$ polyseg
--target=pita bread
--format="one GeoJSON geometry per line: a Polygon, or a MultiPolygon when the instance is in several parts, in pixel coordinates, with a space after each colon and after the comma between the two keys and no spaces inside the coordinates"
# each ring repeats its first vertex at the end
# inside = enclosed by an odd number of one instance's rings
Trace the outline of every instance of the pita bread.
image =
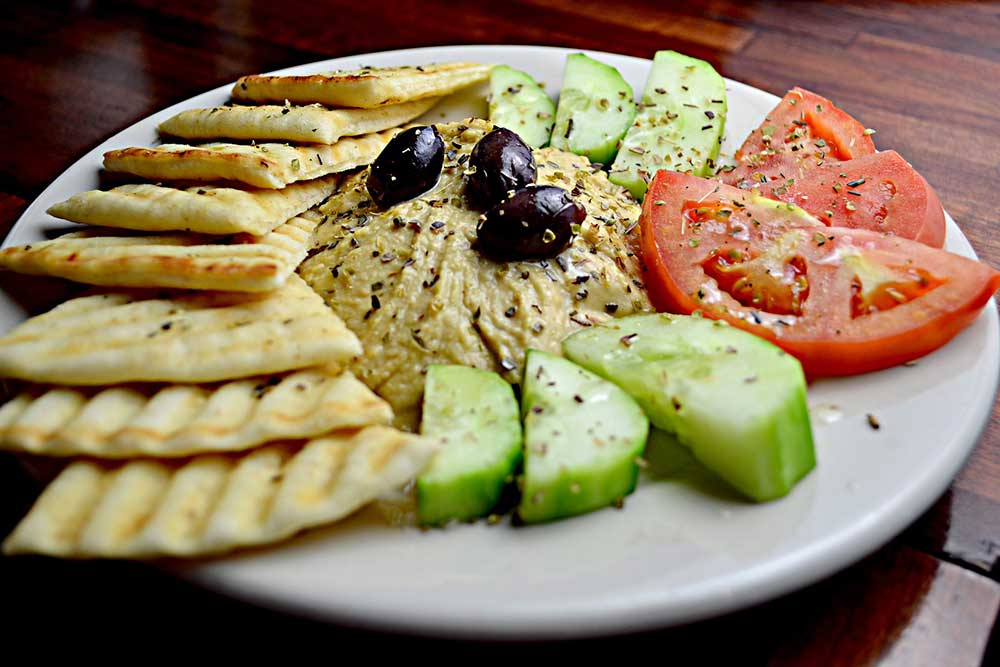
{"type": "Polygon", "coordinates": [[[68,234],[51,240],[0,250],[0,268],[27,274],[56,276],[83,283],[108,286],[135,287],[163,287],[187,289],[238,291],[266,291],[280,287],[305,257],[317,222],[315,218],[295,217],[261,238],[246,234],[224,237],[190,234],[157,235],[123,232],[111,229],[96,229],[68,234]]]}
{"type": "Polygon", "coordinates": [[[204,185],[187,188],[173,188],[147,183],[120,186],[111,190],[91,190],[74,196],[49,208],[48,215],[83,224],[153,232],[174,231],[200,232],[204,234],[238,234],[242,232],[260,237],[291,218],[320,203],[337,190],[338,176],[332,175],[290,185],[280,190],[270,190],[250,188],[242,189],[204,185]]]}
{"type": "Polygon", "coordinates": [[[104,168],[110,171],[131,173],[151,180],[238,181],[254,187],[278,189],[296,181],[312,179],[370,164],[381,152],[385,145],[406,126],[360,136],[343,138],[331,145],[295,146],[272,143],[252,145],[215,143],[193,146],[178,144],[166,144],[151,148],[130,148],[107,152],[104,156],[104,168]]]}
{"type": "Polygon", "coordinates": [[[135,460],[116,466],[86,461],[72,463],[47,487],[30,511],[3,544],[4,554],[35,553],[67,557],[143,558],[161,556],[197,556],[221,553],[239,547],[268,544],[283,540],[304,529],[338,521],[382,495],[399,490],[425,467],[438,448],[431,440],[382,426],[372,426],[359,431],[341,432],[297,446],[285,444],[267,446],[239,456],[205,455],[175,464],[151,460],[135,460]]]}
{"type": "Polygon", "coordinates": [[[338,71],[299,76],[279,76],[257,75],[241,77],[233,87],[232,96],[235,100],[259,102],[289,102],[302,104],[317,103],[333,107],[371,108],[449,94],[462,88],[487,79],[493,66],[474,63],[455,62],[417,66],[407,66],[380,68],[367,68],[351,71],[338,71]]]}
{"type": "Polygon", "coordinates": [[[277,376],[250,378],[218,385],[118,386],[96,390],[70,387],[31,387],[0,407],[0,448],[49,456],[91,456],[101,458],[154,457],[180,457],[201,453],[245,450],[272,441],[315,437],[334,430],[390,423],[392,416],[390,406],[349,373],[340,374],[335,369],[310,369],[277,376]]]}
{"type": "Polygon", "coordinates": [[[0,338],[0,376],[61,385],[91,385],[136,382],[203,383],[282,372],[295,369],[348,361],[362,352],[359,340],[297,275],[292,274],[281,288],[261,294],[226,292],[161,292],[134,290],[107,291],[72,299],[41,315],[30,318],[0,338]]]}
{"type": "Polygon", "coordinates": [[[333,175],[292,184],[282,190],[222,187],[204,185],[181,189],[152,184],[133,184],[121,186],[108,191],[94,190],[78,194],[47,209],[50,215],[77,223],[145,231],[189,231],[219,235],[242,233],[263,236],[288,220],[323,201],[337,189],[338,176],[333,175]]]}
{"type": "Polygon", "coordinates": [[[192,140],[226,138],[263,141],[285,141],[315,144],[332,144],[344,137],[362,135],[381,131],[402,125],[422,115],[437,103],[438,98],[429,98],[400,104],[383,106],[377,109],[329,109],[319,105],[301,106],[227,106],[184,111],[159,124],[160,133],[192,140]]]}

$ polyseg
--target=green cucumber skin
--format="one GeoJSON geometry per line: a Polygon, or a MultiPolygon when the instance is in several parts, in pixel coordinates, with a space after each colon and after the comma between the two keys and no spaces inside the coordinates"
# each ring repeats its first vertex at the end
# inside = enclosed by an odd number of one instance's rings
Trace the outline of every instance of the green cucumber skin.
{"type": "Polygon", "coordinates": [[[608,164],[614,159],[620,142],[635,118],[636,109],[633,90],[616,69],[582,54],[571,54],[567,57],[562,88],[557,108],[555,126],[552,131],[551,146],[585,156],[595,163],[608,164]]]}
{"type": "Polygon", "coordinates": [[[500,65],[493,68],[490,79],[489,118],[495,125],[506,128],[516,133],[533,149],[538,149],[548,145],[555,121],[556,105],[535,80],[529,75],[505,65],[500,65]]]}
{"type": "Polygon", "coordinates": [[[522,404],[525,427],[525,453],[522,498],[518,512],[524,523],[537,523],[581,514],[608,506],[622,499],[634,490],[638,477],[637,459],[641,456],[648,433],[648,421],[637,403],[616,386],[560,357],[530,349],[527,359],[522,404]]]}
{"type": "Polygon", "coordinates": [[[628,189],[632,195],[641,201],[644,197],[648,183],[641,172],[652,178],[659,169],[667,169],[707,178],[714,174],[728,111],[725,81],[707,62],[671,51],[659,51],[655,56],[643,93],[641,109],[622,141],[622,146],[608,176],[611,181],[628,189]],[[723,100],[719,104],[711,100],[723,100]]]}
{"type": "Polygon", "coordinates": [[[673,434],[655,427],[651,427],[643,456],[647,464],[646,473],[652,477],[661,478],[671,477],[688,468],[697,465],[693,454],[689,448],[681,444],[673,434]]]}
{"type": "Polygon", "coordinates": [[[631,460],[624,460],[614,467],[596,472],[567,473],[542,488],[526,485],[523,490],[523,497],[517,513],[526,524],[538,523],[575,516],[608,507],[634,492],[638,478],[638,468],[634,460],[641,455],[642,447],[638,447],[631,460]]]}
{"type": "Polygon", "coordinates": [[[628,317],[572,335],[562,344],[567,358],[621,386],[640,403],[654,426],[674,434],[703,464],[749,498],[760,502],[785,496],[816,464],[806,396],[806,382],[799,362],[769,342],[722,323],[701,318],[661,314],[628,317]],[[625,345],[621,337],[634,335],[625,345]]]}
{"type": "Polygon", "coordinates": [[[459,366],[432,365],[428,369],[421,434],[441,440],[442,449],[416,483],[418,521],[423,525],[440,525],[453,521],[468,521],[487,515],[496,505],[506,483],[512,478],[522,458],[522,434],[519,409],[512,387],[495,373],[459,366]]]}

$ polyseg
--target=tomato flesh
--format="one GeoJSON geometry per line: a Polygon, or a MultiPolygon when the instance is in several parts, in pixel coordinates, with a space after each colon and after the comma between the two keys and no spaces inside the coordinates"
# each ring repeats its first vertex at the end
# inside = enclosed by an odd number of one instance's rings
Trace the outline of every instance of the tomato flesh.
{"type": "Polygon", "coordinates": [[[886,311],[920,297],[941,285],[946,281],[921,268],[902,266],[879,266],[860,268],[858,256],[851,255],[845,258],[846,269],[853,272],[851,284],[851,317],[856,318],[882,311],[886,311]]]}
{"type": "Polygon", "coordinates": [[[768,115],[758,128],[752,131],[735,155],[737,165],[735,169],[719,174],[722,181],[745,189],[763,183],[796,179],[804,172],[827,163],[844,161],[876,153],[874,144],[862,125],[827,99],[804,89],[796,87],[789,91],[768,115]]]}
{"type": "Polygon", "coordinates": [[[734,247],[719,247],[701,264],[706,274],[714,279],[718,288],[728,293],[742,305],[777,314],[802,315],[802,303],[808,294],[809,286],[804,259],[798,255],[784,253],[780,245],[761,254],[734,247]]]}
{"type": "Polygon", "coordinates": [[[809,212],[829,226],[858,228],[890,233],[940,248],[944,244],[946,228],[944,212],[939,199],[927,182],[897,152],[889,150],[839,163],[826,163],[800,174],[797,178],[769,182],[754,187],[762,194],[771,198],[796,204],[809,212]]]}
{"type": "Polygon", "coordinates": [[[767,338],[798,358],[809,376],[844,375],[881,369],[920,357],[943,345],[974,319],[1000,285],[1000,272],[972,260],[910,240],[863,229],[828,227],[794,205],[773,201],[751,192],[692,176],[661,170],[650,185],[640,223],[640,241],[650,297],[658,309],[687,314],[698,311],[767,338]]]}

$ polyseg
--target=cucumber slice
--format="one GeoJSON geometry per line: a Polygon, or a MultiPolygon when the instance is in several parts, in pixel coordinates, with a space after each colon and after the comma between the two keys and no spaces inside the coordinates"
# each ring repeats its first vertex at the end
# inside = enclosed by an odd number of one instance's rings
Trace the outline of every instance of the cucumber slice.
{"type": "Polygon", "coordinates": [[[715,170],[727,113],[725,81],[709,63],[672,51],[658,51],[655,56],[643,93],[641,108],[626,135],[609,175],[611,181],[625,187],[639,200],[643,199],[650,179],[661,169],[694,174],[701,177],[711,176],[715,170]]]}
{"type": "Polygon", "coordinates": [[[614,159],[620,141],[632,123],[636,112],[632,89],[615,68],[592,59],[582,54],[572,54],[567,56],[562,87],[551,142],[553,147],[588,157],[593,163],[609,163],[614,159]]]}
{"type": "Polygon", "coordinates": [[[505,484],[510,480],[521,459],[522,434],[518,406],[512,387],[495,373],[459,366],[432,365],[428,368],[423,405],[422,434],[437,439],[442,445],[442,449],[425,472],[416,479],[418,521],[425,525],[439,525],[452,520],[471,520],[488,514],[496,505],[505,484]]]}
{"type": "Polygon", "coordinates": [[[527,523],[546,521],[592,511],[619,501],[634,490],[638,473],[637,460],[643,451],[648,431],[648,420],[636,402],[615,385],[562,358],[535,350],[528,350],[522,400],[525,429],[525,464],[519,516],[527,523]]]}
{"type": "Polygon", "coordinates": [[[667,478],[675,476],[680,472],[692,466],[700,466],[695,459],[690,449],[680,444],[675,435],[652,426],[650,429],[643,457],[646,461],[647,465],[645,472],[648,476],[655,478],[667,478]]]}
{"type": "Polygon", "coordinates": [[[530,75],[505,65],[500,65],[493,68],[490,78],[489,119],[496,125],[510,130],[518,134],[524,142],[535,149],[541,148],[548,144],[555,120],[556,107],[553,101],[530,75]]]}
{"type": "Polygon", "coordinates": [[[567,358],[621,386],[637,400],[655,426],[675,434],[703,464],[748,497],[761,501],[783,496],[816,465],[806,395],[806,382],[799,362],[769,342],[721,322],[695,317],[662,314],[627,317],[571,335],[562,345],[567,358]]]}

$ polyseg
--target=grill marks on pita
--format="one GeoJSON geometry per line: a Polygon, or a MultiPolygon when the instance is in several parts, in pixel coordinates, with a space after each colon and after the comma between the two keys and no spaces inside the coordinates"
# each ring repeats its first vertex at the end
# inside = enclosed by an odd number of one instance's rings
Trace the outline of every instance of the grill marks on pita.
{"type": "Polygon", "coordinates": [[[316,217],[295,217],[263,236],[244,234],[222,237],[199,234],[149,234],[106,229],[95,229],[67,234],[55,239],[0,250],[0,268],[26,274],[56,276],[83,283],[119,287],[158,287],[190,289],[259,292],[280,288],[305,257],[318,221],[316,217]]]}
{"type": "Polygon", "coordinates": [[[206,291],[200,292],[160,293],[147,290],[112,290],[72,299],[41,315],[30,318],[0,338],[0,376],[33,382],[75,385],[99,385],[129,382],[212,382],[332,363],[346,363],[362,352],[359,340],[315,293],[295,274],[279,289],[259,294],[206,291]]]}
{"type": "Polygon", "coordinates": [[[259,188],[281,189],[290,184],[345,171],[370,164],[393,137],[408,126],[403,126],[357,137],[344,138],[331,145],[290,146],[285,144],[269,143],[251,145],[227,143],[212,143],[193,146],[178,144],[166,144],[151,148],[130,148],[104,153],[104,166],[106,170],[130,173],[150,180],[199,181],[233,181],[259,188]]]}
{"type": "Polygon", "coordinates": [[[268,102],[317,103],[335,107],[371,108],[449,94],[467,86],[484,81],[489,77],[492,66],[475,63],[454,62],[417,66],[404,66],[377,68],[370,67],[357,70],[327,72],[309,75],[254,75],[242,77],[233,87],[232,98],[244,102],[268,102]]]}
{"type": "Polygon", "coordinates": [[[293,217],[322,202],[337,189],[338,176],[333,175],[292,184],[282,190],[224,187],[207,185],[184,188],[173,188],[155,184],[128,184],[106,191],[94,190],[79,194],[49,208],[49,214],[75,223],[148,231],[186,231],[220,235],[243,233],[263,236],[293,217]]]}
{"type": "Polygon", "coordinates": [[[268,544],[283,540],[305,529],[337,521],[384,494],[399,489],[422,470],[436,451],[437,445],[430,440],[378,425],[355,431],[344,431],[307,442],[269,445],[239,456],[202,455],[177,463],[140,459],[116,465],[89,461],[73,462],[48,486],[28,514],[3,543],[5,554],[36,553],[66,557],[144,558],[160,556],[197,556],[222,553],[240,547],[268,544]]]}
{"type": "Polygon", "coordinates": [[[342,172],[371,163],[404,124],[427,112],[444,95],[487,78],[490,66],[452,63],[296,77],[246,77],[237,85],[236,100],[264,102],[262,106],[229,106],[182,112],[160,125],[163,132],[193,140],[226,139],[251,142],[126,148],[105,154],[105,168],[156,181],[82,193],[50,208],[50,215],[97,227],[0,252],[0,268],[66,278],[102,287],[22,323],[0,338],[0,376],[27,383],[0,410],[0,448],[51,456],[75,457],[44,493],[2,546],[5,553],[37,553],[68,557],[116,557],[201,556],[280,541],[306,529],[341,519],[380,496],[400,489],[422,471],[436,451],[434,442],[390,428],[392,409],[348,371],[362,351],[360,341],[295,272],[323,215],[313,210],[337,190],[342,172]]]}
{"type": "Polygon", "coordinates": [[[430,98],[372,109],[330,109],[319,105],[297,106],[247,106],[237,105],[183,111],[160,124],[159,129],[162,134],[193,140],[224,138],[263,141],[283,141],[312,144],[334,144],[342,138],[378,132],[402,125],[424,114],[436,104],[439,98],[430,98]]]}
{"type": "Polygon", "coordinates": [[[116,459],[135,457],[175,458],[202,453],[246,450],[273,441],[316,437],[332,431],[389,423],[393,417],[390,407],[350,373],[329,367],[256,377],[210,385],[120,385],[101,388],[33,386],[26,389],[0,408],[0,448],[50,456],[85,456],[116,459]]]}

